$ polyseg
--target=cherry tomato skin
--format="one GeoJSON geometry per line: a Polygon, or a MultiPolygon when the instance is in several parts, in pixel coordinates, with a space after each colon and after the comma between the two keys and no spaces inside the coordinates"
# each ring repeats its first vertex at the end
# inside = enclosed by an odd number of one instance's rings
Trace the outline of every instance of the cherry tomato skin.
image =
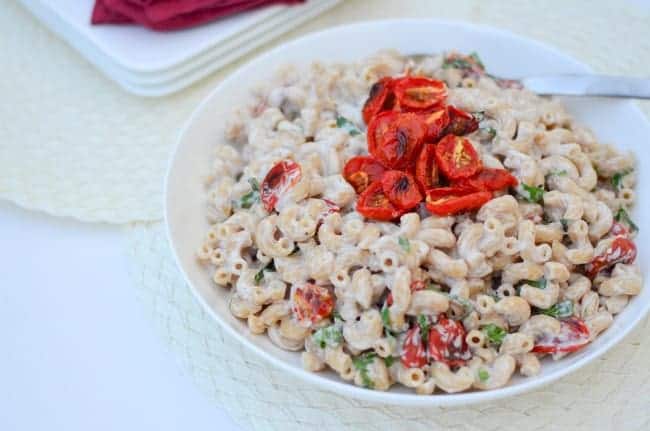
{"type": "Polygon", "coordinates": [[[316,323],[331,315],[334,308],[334,298],[332,294],[327,288],[308,283],[302,287],[297,288],[293,295],[293,311],[297,319],[302,322],[307,322],[316,323]]]}
{"type": "Polygon", "coordinates": [[[445,131],[447,134],[451,134],[459,136],[465,135],[473,132],[478,129],[479,125],[477,120],[471,114],[464,111],[451,105],[448,106],[449,123],[445,131]]]}
{"type": "Polygon", "coordinates": [[[384,110],[391,109],[394,102],[393,83],[393,79],[389,77],[384,77],[373,84],[370,90],[368,98],[364,104],[362,113],[365,123],[369,124],[372,118],[384,110]]]}
{"type": "Polygon", "coordinates": [[[571,317],[561,322],[561,328],[559,334],[546,335],[537,341],[531,352],[540,353],[548,353],[550,354],[575,352],[590,342],[590,332],[584,321],[576,317],[571,317]]]}
{"type": "Polygon", "coordinates": [[[420,153],[415,166],[415,177],[423,192],[435,187],[439,183],[438,170],[435,160],[435,146],[431,144],[425,144],[420,153]]]}
{"type": "Polygon", "coordinates": [[[448,188],[442,188],[432,189],[428,191],[425,205],[428,211],[439,216],[443,216],[454,215],[466,211],[477,210],[487,202],[492,199],[492,192],[475,192],[471,191],[467,194],[467,190],[453,188],[453,186],[448,188]]]}
{"type": "Polygon", "coordinates": [[[446,108],[442,108],[430,112],[426,112],[419,114],[422,121],[425,126],[425,132],[424,136],[425,140],[433,142],[438,140],[444,133],[450,122],[450,118],[446,108]]]}
{"type": "Polygon", "coordinates": [[[482,167],[482,163],[476,151],[472,145],[467,139],[451,135],[447,135],[439,141],[435,148],[435,159],[438,167],[443,175],[451,180],[457,180],[471,177],[481,171],[482,167]]]}
{"type": "Polygon", "coordinates": [[[402,351],[400,357],[401,363],[407,368],[420,368],[427,364],[427,356],[426,347],[423,342],[419,325],[416,325],[407,331],[402,347],[402,351]]]}
{"type": "Polygon", "coordinates": [[[587,276],[592,279],[601,271],[609,268],[618,263],[630,264],[635,260],[637,253],[637,248],[633,241],[628,238],[622,236],[618,236],[613,241],[609,247],[602,253],[594,258],[589,264],[585,265],[585,271],[587,276]]]}
{"type": "Polygon", "coordinates": [[[373,181],[380,180],[386,170],[383,165],[371,156],[357,156],[350,159],[346,164],[343,170],[343,175],[347,182],[351,184],[357,193],[362,193],[373,181]]]}
{"type": "Polygon", "coordinates": [[[386,171],[383,176],[381,181],[384,194],[388,197],[389,201],[399,209],[404,211],[412,209],[420,203],[423,197],[413,176],[405,172],[393,170],[391,171],[386,171]]]}
{"type": "Polygon", "coordinates": [[[296,184],[300,180],[302,175],[300,166],[291,160],[283,160],[273,166],[266,175],[261,185],[260,197],[265,209],[269,212],[273,211],[277,202],[281,195],[296,184]]]}
{"type": "Polygon", "coordinates": [[[399,217],[402,213],[398,208],[393,205],[383,191],[383,189],[381,181],[376,181],[369,186],[358,198],[356,208],[359,213],[369,219],[383,221],[390,221],[399,217]]]}
{"type": "Polygon", "coordinates": [[[465,340],[466,332],[464,327],[461,322],[449,319],[444,315],[440,315],[438,323],[430,328],[428,336],[428,349],[430,359],[435,361],[444,363],[451,367],[462,366],[471,358],[471,353],[465,340]]]}
{"type": "Polygon", "coordinates": [[[495,191],[517,186],[518,182],[517,178],[504,169],[484,168],[477,174],[470,178],[458,180],[453,183],[454,186],[458,186],[471,188],[477,191],[495,191]]]}
{"type": "Polygon", "coordinates": [[[383,165],[392,169],[404,169],[413,163],[423,143],[424,127],[416,114],[408,113],[401,113],[389,111],[377,115],[368,126],[368,150],[383,165]]]}
{"type": "Polygon", "coordinates": [[[443,103],[447,96],[447,89],[446,85],[443,81],[422,77],[412,77],[408,76],[395,80],[394,86],[395,96],[399,105],[401,110],[419,110],[428,109],[443,103]]]}

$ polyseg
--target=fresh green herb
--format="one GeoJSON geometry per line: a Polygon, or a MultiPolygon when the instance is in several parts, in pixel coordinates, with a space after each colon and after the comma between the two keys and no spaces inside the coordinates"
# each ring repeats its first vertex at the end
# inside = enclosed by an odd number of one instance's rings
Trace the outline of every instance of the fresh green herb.
{"type": "Polygon", "coordinates": [[[499,346],[503,341],[503,340],[507,334],[506,330],[494,324],[490,323],[490,324],[484,326],[482,329],[485,334],[487,338],[488,344],[494,346],[499,346]]]}
{"type": "Polygon", "coordinates": [[[334,310],[332,313],[332,315],[335,321],[338,320],[342,321],[343,322],[344,320],[340,314],[337,310],[334,310]]]}
{"type": "Polygon", "coordinates": [[[564,176],[568,175],[568,172],[565,170],[556,170],[552,171],[549,171],[546,175],[545,177],[548,182],[548,180],[549,178],[553,176],[564,176]]]}
{"type": "Polygon", "coordinates": [[[488,135],[488,139],[491,140],[492,140],[496,137],[497,133],[496,129],[495,129],[492,127],[488,127],[481,130],[483,130],[488,135]]]}
{"type": "Polygon", "coordinates": [[[401,236],[398,238],[398,242],[401,247],[405,252],[409,253],[411,250],[410,243],[408,239],[405,237],[401,236]]]}
{"type": "Polygon", "coordinates": [[[472,304],[468,300],[457,295],[448,295],[451,303],[460,306],[463,310],[462,314],[454,316],[450,316],[455,320],[461,320],[468,316],[472,312],[474,308],[472,304]]]}
{"type": "Polygon", "coordinates": [[[368,373],[368,365],[372,364],[377,355],[371,351],[370,353],[366,353],[354,358],[353,359],[353,364],[355,368],[359,371],[363,386],[370,389],[374,389],[374,383],[370,377],[368,373]]]}
{"type": "Polygon", "coordinates": [[[532,203],[538,203],[542,201],[543,197],[544,191],[543,187],[532,186],[522,183],[523,190],[527,192],[528,196],[525,196],[526,200],[532,203]]]}
{"type": "Polygon", "coordinates": [[[429,290],[438,292],[442,292],[439,285],[436,284],[431,281],[428,281],[426,288],[426,290],[429,290]]]}
{"type": "Polygon", "coordinates": [[[485,70],[485,67],[480,58],[476,52],[471,52],[469,55],[470,58],[473,59],[477,66],[481,68],[483,70],[485,70]]]}
{"type": "Polygon", "coordinates": [[[260,190],[258,181],[254,178],[249,178],[248,181],[251,186],[251,191],[242,196],[240,200],[239,205],[241,208],[248,209],[252,207],[256,203],[260,201],[260,190]]]}
{"type": "Polygon", "coordinates": [[[347,131],[349,135],[353,136],[360,135],[361,133],[359,129],[348,119],[342,116],[337,116],[336,120],[336,124],[338,128],[341,128],[347,131]]]}
{"type": "Polygon", "coordinates": [[[621,207],[617,212],[615,215],[615,220],[619,222],[623,222],[627,224],[632,232],[637,232],[639,231],[639,227],[632,221],[629,215],[625,209],[621,207]]]}
{"type": "Polygon", "coordinates": [[[427,346],[428,340],[428,336],[430,324],[429,319],[424,315],[418,315],[418,318],[417,318],[423,343],[427,346]]]}
{"type": "Polygon", "coordinates": [[[262,281],[264,278],[264,271],[275,271],[274,261],[272,259],[268,264],[255,274],[254,279],[255,285],[259,285],[262,281]]]}
{"type": "Polygon", "coordinates": [[[343,338],[341,328],[334,325],[331,325],[327,327],[321,328],[314,333],[312,337],[315,343],[319,345],[323,349],[326,347],[336,347],[341,344],[343,338]]]}
{"type": "Polygon", "coordinates": [[[561,217],[560,222],[562,226],[564,231],[567,232],[569,227],[569,220],[561,217]]]}
{"type": "Polygon", "coordinates": [[[478,376],[481,382],[486,382],[489,378],[489,373],[484,369],[480,369],[478,372],[478,376]]]}
{"type": "Polygon", "coordinates": [[[621,188],[622,182],[623,177],[631,173],[633,171],[631,170],[624,170],[626,171],[617,172],[612,176],[611,181],[612,186],[617,190],[621,188]]]}
{"type": "Polygon", "coordinates": [[[384,360],[386,367],[389,368],[398,360],[398,358],[393,356],[387,356],[389,357],[385,357],[384,360]]]}
{"type": "Polygon", "coordinates": [[[388,307],[384,306],[381,310],[380,313],[383,325],[385,330],[388,335],[392,336],[391,322],[390,315],[388,307]]]}
{"type": "Polygon", "coordinates": [[[547,309],[540,309],[539,312],[546,315],[559,319],[571,317],[573,314],[573,302],[570,300],[566,300],[558,303],[547,309]]]}
{"type": "Polygon", "coordinates": [[[543,277],[537,280],[523,280],[524,284],[527,284],[534,287],[541,289],[546,289],[547,285],[547,280],[543,277]]]}
{"type": "Polygon", "coordinates": [[[471,113],[471,114],[474,118],[475,121],[480,122],[479,123],[485,119],[485,115],[484,111],[478,111],[471,113]]]}
{"type": "Polygon", "coordinates": [[[442,68],[455,68],[468,70],[477,69],[481,72],[485,70],[484,66],[477,53],[473,52],[467,56],[463,56],[456,53],[452,53],[445,57],[442,68]]]}

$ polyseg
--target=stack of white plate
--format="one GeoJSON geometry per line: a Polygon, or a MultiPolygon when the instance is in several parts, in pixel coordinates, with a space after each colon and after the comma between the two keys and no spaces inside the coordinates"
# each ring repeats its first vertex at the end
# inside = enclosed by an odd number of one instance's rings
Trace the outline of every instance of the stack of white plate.
{"type": "Polygon", "coordinates": [[[304,4],[291,6],[276,5],[239,14],[201,26],[181,31],[159,33],[135,25],[90,25],[90,18],[93,5],[93,0],[20,0],[34,15],[53,31],[58,34],[105,74],[129,92],[144,96],[161,96],[178,91],[263,44],[337,4],[341,0],[307,0],[304,4]]]}

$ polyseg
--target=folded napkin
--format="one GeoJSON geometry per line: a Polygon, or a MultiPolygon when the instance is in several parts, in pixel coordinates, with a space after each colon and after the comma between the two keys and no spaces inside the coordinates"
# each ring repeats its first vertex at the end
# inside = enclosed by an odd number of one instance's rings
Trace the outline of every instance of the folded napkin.
{"type": "Polygon", "coordinates": [[[103,24],[120,24],[135,23],[159,31],[178,30],[202,24],[217,19],[255,8],[278,3],[287,4],[301,3],[305,0],[96,0],[91,19],[92,25],[103,24]]]}

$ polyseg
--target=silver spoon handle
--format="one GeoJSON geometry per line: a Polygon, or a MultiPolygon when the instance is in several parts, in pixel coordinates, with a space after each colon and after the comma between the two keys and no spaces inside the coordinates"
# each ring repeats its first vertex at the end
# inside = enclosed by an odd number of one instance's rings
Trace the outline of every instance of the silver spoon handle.
{"type": "Polygon", "coordinates": [[[650,79],[599,75],[568,75],[559,75],[537,76],[524,78],[520,80],[524,87],[536,93],[545,95],[601,96],[646,99],[650,99],[650,79]]]}

